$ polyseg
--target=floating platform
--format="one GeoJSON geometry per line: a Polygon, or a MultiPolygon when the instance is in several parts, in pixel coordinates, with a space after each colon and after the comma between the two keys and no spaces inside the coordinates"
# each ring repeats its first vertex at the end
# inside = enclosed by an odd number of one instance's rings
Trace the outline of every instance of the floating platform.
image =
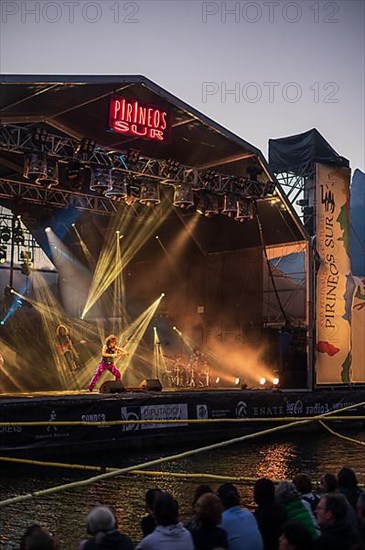
{"type": "MultiPolygon", "coordinates": [[[[225,439],[269,428],[271,418],[277,426],[279,418],[285,423],[289,420],[305,418],[341,410],[350,406],[360,404],[342,413],[347,416],[360,416],[365,414],[365,388],[304,390],[278,390],[207,389],[167,391],[139,391],[132,389],[117,393],[91,393],[84,391],[70,391],[40,392],[28,394],[0,394],[0,455],[29,457],[81,453],[85,456],[88,452],[104,451],[111,449],[137,449],[167,447],[175,448],[183,444],[225,439]],[[91,423],[103,423],[112,421],[129,421],[123,424],[97,425],[91,423]],[[244,422],[228,422],[223,419],[244,419],[244,422]],[[59,425],[58,422],[77,422],[77,425],[59,425]],[[170,420],[165,424],[151,422],[155,420],[170,420]],[[147,423],[133,423],[133,421],[150,421],[147,423]],[[35,423],[25,426],[23,422],[35,423]],[[189,422],[203,420],[208,422],[189,422]]],[[[358,426],[359,419],[346,422],[358,426]]]]}

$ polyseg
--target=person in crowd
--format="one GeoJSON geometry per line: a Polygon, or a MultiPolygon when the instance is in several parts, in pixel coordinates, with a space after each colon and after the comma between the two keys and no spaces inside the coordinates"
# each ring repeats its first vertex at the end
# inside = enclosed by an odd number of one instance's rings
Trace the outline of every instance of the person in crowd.
{"type": "Polygon", "coordinates": [[[330,493],[322,496],[317,506],[316,512],[318,523],[321,529],[321,534],[315,544],[315,550],[350,550],[356,545],[361,543],[360,536],[346,520],[346,512],[347,510],[345,497],[339,493],[330,493]]]}
{"type": "Polygon", "coordinates": [[[156,526],[156,522],[153,513],[153,507],[156,496],[162,492],[160,488],[151,488],[146,491],[145,498],[145,508],[147,512],[146,516],[142,518],[141,523],[141,529],[144,537],[145,537],[153,532],[156,526]]]}
{"type": "MultiPolygon", "coordinates": [[[[331,473],[327,473],[322,475],[320,479],[320,488],[321,486],[320,495],[328,493],[333,493],[337,492],[338,485],[337,476],[331,473]]],[[[346,505],[347,511],[346,516],[346,520],[356,531],[358,528],[357,518],[355,511],[348,500],[346,498],[346,505]]]]}
{"type": "Polygon", "coordinates": [[[127,352],[123,349],[117,346],[117,339],[115,335],[111,334],[105,340],[102,350],[102,358],[98,366],[94,375],[89,384],[87,390],[92,391],[104,370],[108,370],[115,376],[116,380],[121,380],[121,373],[114,363],[115,359],[123,355],[127,355],[127,352]]]}
{"type": "Polygon", "coordinates": [[[310,478],[307,474],[303,473],[299,473],[293,478],[293,482],[299,493],[302,500],[308,502],[311,508],[313,514],[315,513],[316,507],[319,501],[319,497],[313,493],[312,488],[312,483],[310,478]]]}
{"type": "Polygon", "coordinates": [[[155,497],[153,511],[157,525],[154,531],[143,539],[137,547],[137,550],[194,550],[194,545],[191,534],[183,525],[179,520],[179,510],[178,503],[170,493],[163,492],[155,497]]]}
{"type": "Polygon", "coordinates": [[[320,478],[320,493],[322,494],[335,492],[337,489],[338,485],[337,476],[331,473],[324,473],[320,478]]]}
{"type": "Polygon", "coordinates": [[[276,488],[276,501],[284,506],[287,514],[287,522],[298,522],[304,525],[309,530],[314,540],[319,536],[316,529],[317,523],[311,511],[310,505],[306,502],[301,500],[300,495],[293,483],[285,481],[280,483],[276,488]]]}
{"type": "Polygon", "coordinates": [[[363,491],[359,496],[357,503],[357,512],[358,524],[359,532],[362,538],[363,543],[365,543],[365,494],[363,491]]]}
{"type": "Polygon", "coordinates": [[[22,537],[20,543],[19,550],[58,550],[59,546],[57,538],[53,536],[43,528],[37,524],[33,524],[27,528],[22,537]]]}
{"type": "Polygon", "coordinates": [[[275,487],[273,482],[269,479],[265,478],[261,478],[256,481],[254,487],[254,499],[257,507],[254,513],[264,544],[264,550],[278,550],[279,541],[279,537],[282,531],[282,527],[286,520],[286,511],[283,506],[275,502],[275,487]]]}
{"type": "Polygon", "coordinates": [[[314,543],[313,538],[311,534],[308,530],[303,524],[296,522],[290,522],[283,525],[282,533],[279,539],[279,550],[314,550],[314,543]]]}
{"type": "Polygon", "coordinates": [[[214,550],[218,548],[222,550],[227,550],[228,546],[227,535],[226,531],[218,526],[221,521],[223,509],[221,501],[215,494],[208,492],[199,497],[195,505],[196,527],[192,532],[193,541],[195,546],[195,550],[214,550]]]}
{"type": "Polygon", "coordinates": [[[87,515],[86,524],[87,533],[92,536],[87,540],[80,543],[80,550],[133,550],[134,546],[130,538],[120,532],[117,528],[117,523],[115,515],[109,507],[103,506],[97,506],[87,515]]]}
{"type": "Polygon", "coordinates": [[[197,522],[195,510],[195,506],[199,498],[204,494],[209,493],[213,493],[212,489],[209,485],[205,484],[202,484],[198,485],[194,493],[193,501],[192,504],[193,514],[191,518],[185,523],[185,527],[191,532],[196,528],[197,528],[197,522]]]}
{"type": "Polygon", "coordinates": [[[344,495],[347,499],[355,511],[356,511],[357,502],[361,492],[362,492],[358,485],[357,477],[355,473],[352,469],[347,467],[343,467],[338,473],[338,492],[344,495]]]}
{"type": "Polygon", "coordinates": [[[220,486],[217,493],[223,505],[224,511],[222,515],[222,520],[220,526],[227,532],[228,550],[242,550],[243,547],[246,550],[263,550],[263,541],[257,523],[253,514],[247,510],[240,507],[240,497],[236,487],[232,483],[227,483],[220,486]]]}

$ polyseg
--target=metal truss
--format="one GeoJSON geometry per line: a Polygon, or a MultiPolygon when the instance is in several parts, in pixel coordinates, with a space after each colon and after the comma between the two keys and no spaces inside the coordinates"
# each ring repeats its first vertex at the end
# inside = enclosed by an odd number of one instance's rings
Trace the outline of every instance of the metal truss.
{"type": "Polygon", "coordinates": [[[39,204],[60,208],[73,207],[82,210],[104,215],[109,215],[115,213],[118,208],[118,203],[102,196],[90,195],[79,192],[72,192],[64,189],[52,188],[46,188],[38,185],[5,179],[0,179],[0,197],[7,199],[22,199],[30,203],[39,204]]]}
{"type": "MultiPolygon", "coordinates": [[[[118,151],[97,145],[89,150],[83,148],[83,142],[72,138],[54,135],[46,133],[44,140],[41,144],[35,140],[34,133],[29,128],[12,125],[1,125],[0,130],[0,151],[14,152],[22,154],[34,151],[40,151],[63,162],[67,162],[77,159],[91,168],[97,166],[104,166],[110,169],[116,169],[133,175],[137,177],[145,177],[157,179],[161,183],[170,185],[183,184],[190,184],[194,190],[207,190],[213,193],[222,194],[233,192],[239,196],[246,197],[262,198],[273,193],[273,182],[267,182],[263,183],[245,178],[239,178],[207,170],[201,170],[188,166],[178,165],[171,169],[167,160],[155,159],[138,156],[137,160],[130,162],[129,157],[129,151],[118,151]]],[[[106,207],[100,197],[85,196],[86,202],[93,200],[99,204],[101,212],[105,211],[106,207]]],[[[65,191],[47,190],[53,196],[58,193],[68,196],[65,191]]],[[[46,190],[38,190],[39,194],[46,190]]]]}
{"type": "Polygon", "coordinates": [[[309,163],[299,167],[292,171],[281,173],[275,174],[276,178],[279,182],[281,186],[285,191],[287,197],[292,204],[294,204],[298,197],[304,192],[305,184],[307,179],[313,177],[315,168],[313,163],[309,163]]]}

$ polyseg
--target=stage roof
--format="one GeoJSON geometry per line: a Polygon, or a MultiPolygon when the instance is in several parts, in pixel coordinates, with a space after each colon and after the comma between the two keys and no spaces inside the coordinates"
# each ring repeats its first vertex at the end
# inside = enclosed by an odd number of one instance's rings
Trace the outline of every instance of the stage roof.
{"type": "MultiPolygon", "coordinates": [[[[257,167],[263,171],[259,177],[262,182],[276,181],[260,150],[210,119],[145,77],[137,75],[66,76],[38,75],[2,75],[0,83],[0,108],[2,129],[17,127],[31,129],[41,124],[52,134],[77,140],[84,138],[95,139],[98,145],[114,152],[125,151],[131,148],[138,150],[143,156],[156,159],[173,159],[184,165],[200,170],[211,169],[219,173],[241,177],[245,176],[248,167],[257,167]],[[110,99],[116,94],[164,109],[171,114],[171,137],[167,142],[152,141],[110,132],[108,114],[110,99]]],[[[72,201],[66,188],[62,194],[62,184],[51,190],[43,189],[23,177],[23,154],[15,148],[4,146],[3,139],[0,145],[0,200],[3,205],[12,208],[15,198],[32,207],[38,204],[46,204],[51,208],[66,208],[72,204],[80,205],[80,210],[92,210],[92,201],[84,205],[83,198],[92,197],[93,193],[86,188],[80,193],[74,193],[72,201]]],[[[258,208],[266,245],[271,245],[306,240],[306,232],[291,205],[277,183],[276,188],[277,203],[273,205],[267,200],[258,201],[258,208]]],[[[214,220],[209,220],[209,228],[201,231],[203,241],[215,242],[213,250],[202,242],[202,248],[209,252],[215,252],[219,245],[229,249],[260,246],[260,233],[256,222],[250,222],[241,224],[223,216],[215,216],[214,220]]],[[[105,198],[101,209],[95,209],[95,213],[113,213],[118,208],[127,207],[122,203],[113,204],[110,209],[105,198]]]]}

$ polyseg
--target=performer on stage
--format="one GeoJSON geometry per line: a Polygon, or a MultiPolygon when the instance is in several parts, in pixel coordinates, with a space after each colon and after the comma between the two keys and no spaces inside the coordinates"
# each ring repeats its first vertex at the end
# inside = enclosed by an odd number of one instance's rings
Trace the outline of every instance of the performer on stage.
{"type": "Polygon", "coordinates": [[[206,358],[199,348],[194,348],[192,355],[191,354],[189,363],[190,375],[190,380],[189,385],[194,387],[200,385],[198,386],[210,385],[205,381],[206,375],[207,363],[206,358]]]}
{"type": "Polygon", "coordinates": [[[65,325],[61,324],[57,326],[56,333],[56,348],[58,353],[60,364],[61,362],[62,366],[66,365],[69,370],[73,372],[77,371],[80,368],[76,360],[77,360],[78,355],[74,347],[71,339],[69,333],[69,329],[65,325]]]}
{"type": "Polygon", "coordinates": [[[119,370],[114,363],[115,358],[117,358],[123,355],[129,355],[126,351],[116,345],[117,339],[115,335],[109,335],[105,340],[102,351],[102,358],[96,370],[96,371],[87,388],[90,392],[93,390],[97,382],[104,370],[108,370],[115,376],[116,380],[121,380],[121,374],[119,370]]]}

